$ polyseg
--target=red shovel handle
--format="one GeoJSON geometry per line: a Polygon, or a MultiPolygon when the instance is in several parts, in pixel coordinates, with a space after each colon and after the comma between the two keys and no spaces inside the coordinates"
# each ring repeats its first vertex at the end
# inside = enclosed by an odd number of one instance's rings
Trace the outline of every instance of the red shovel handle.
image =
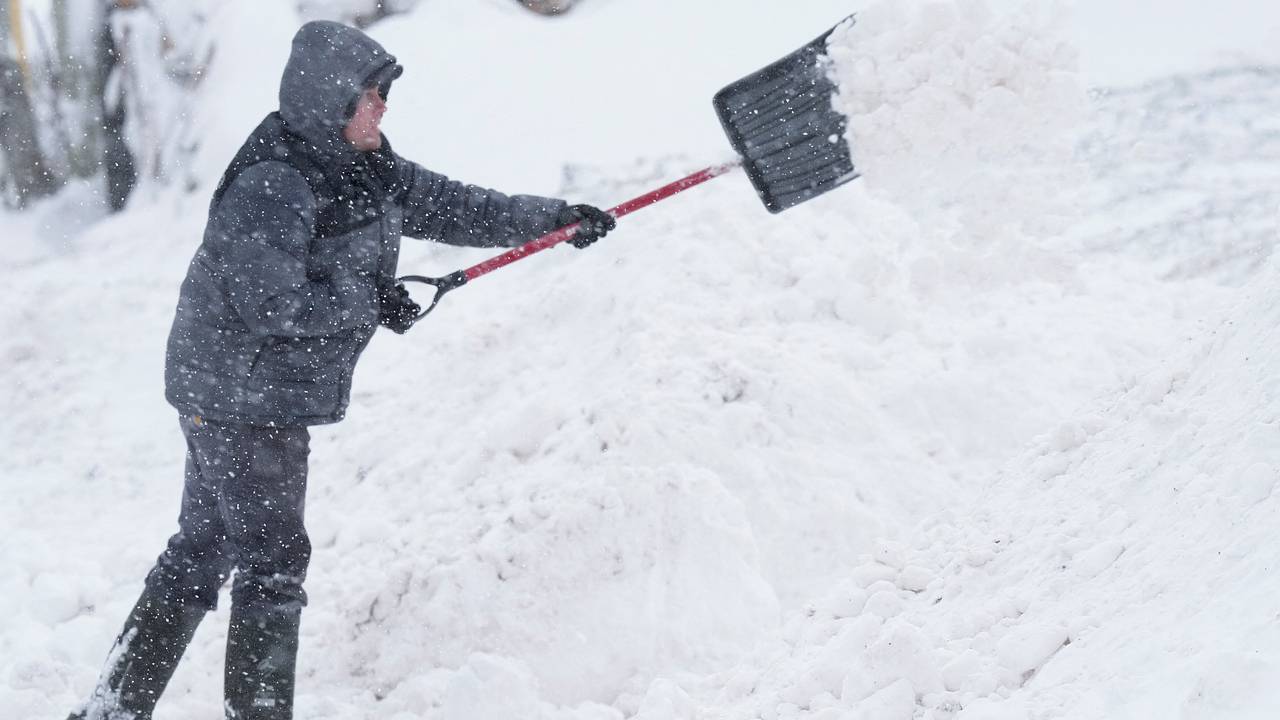
{"type": "MultiPolygon", "coordinates": [[[[608,211],[614,218],[619,218],[670,197],[676,194],[714,178],[727,173],[740,166],[739,161],[707,168],[616,206],[608,211]]],[[[578,223],[555,230],[541,237],[464,270],[467,279],[472,280],[518,260],[556,245],[572,237],[577,231],[578,223]]]]}
{"type": "MultiPolygon", "coordinates": [[[[415,321],[420,320],[433,310],[444,295],[469,281],[533,254],[554,246],[572,237],[580,225],[576,223],[555,230],[541,237],[464,270],[456,271],[444,277],[434,278],[414,275],[397,278],[402,282],[418,282],[432,285],[437,289],[430,305],[418,315],[415,321]]],[[[676,194],[740,167],[740,161],[729,163],[707,168],[616,206],[608,211],[616,219],[670,197],[676,194]]]]}

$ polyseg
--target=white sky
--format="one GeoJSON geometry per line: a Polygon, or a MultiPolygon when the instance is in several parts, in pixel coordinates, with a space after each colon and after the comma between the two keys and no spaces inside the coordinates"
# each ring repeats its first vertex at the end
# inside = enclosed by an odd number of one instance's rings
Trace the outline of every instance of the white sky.
{"type": "Polygon", "coordinates": [[[1076,0],[1075,35],[1081,51],[1081,70],[1090,85],[1128,84],[1167,74],[1216,66],[1280,62],[1280,0],[1076,0]]]}

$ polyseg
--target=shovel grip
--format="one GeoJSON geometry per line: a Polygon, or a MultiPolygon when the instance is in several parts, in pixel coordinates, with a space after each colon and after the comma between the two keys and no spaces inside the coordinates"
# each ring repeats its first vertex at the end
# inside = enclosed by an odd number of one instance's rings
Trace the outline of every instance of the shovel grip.
{"type": "Polygon", "coordinates": [[[450,291],[465,284],[468,279],[462,271],[456,271],[442,277],[429,277],[417,275],[408,275],[397,278],[397,282],[415,282],[432,285],[436,290],[432,302],[416,316],[413,322],[415,323],[428,315],[438,304],[444,295],[450,291]]]}

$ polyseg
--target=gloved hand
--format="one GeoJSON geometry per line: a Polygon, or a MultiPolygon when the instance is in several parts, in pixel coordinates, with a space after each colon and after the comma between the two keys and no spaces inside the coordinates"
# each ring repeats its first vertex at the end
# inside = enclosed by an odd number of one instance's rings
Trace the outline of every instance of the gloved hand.
{"type": "Polygon", "coordinates": [[[569,241],[577,248],[582,249],[587,247],[616,227],[616,219],[608,213],[591,205],[583,204],[577,204],[566,207],[560,214],[558,218],[558,223],[560,227],[575,223],[581,223],[577,232],[569,241]]]}
{"type": "Polygon", "coordinates": [[[393,285],[380,287],[378,292],[379,312],[379,323],[398,334],[403,334],[411,328],[421,310],[418,304],[413,301],[403,283],[397,282],[393,285]]]}

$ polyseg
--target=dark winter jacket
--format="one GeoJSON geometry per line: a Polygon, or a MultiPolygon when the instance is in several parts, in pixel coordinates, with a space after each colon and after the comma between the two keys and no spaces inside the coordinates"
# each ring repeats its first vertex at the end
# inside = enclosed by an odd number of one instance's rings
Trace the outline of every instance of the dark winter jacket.
{"type": "Polygon", "coordinates": [[[308,425],[339,421],[346,411],[354,366],[378,324],[377,289],[394,281],[401,235],[469,246],[514,246],[554,229],[563,201],[530,196],[512,196],[455,182],[397,156],[388,145],[373,153],[359,153],[340,136],[360,94],[369,83],[386,78],[396,59],[363,33],[336,23],[312,22],[298,31],[280,88],[280,111],[267,117],[234,159],[214,196],[204,236],[183,284],[167,348],[166,398],[183,413],[260,425],[308,425]]]}

